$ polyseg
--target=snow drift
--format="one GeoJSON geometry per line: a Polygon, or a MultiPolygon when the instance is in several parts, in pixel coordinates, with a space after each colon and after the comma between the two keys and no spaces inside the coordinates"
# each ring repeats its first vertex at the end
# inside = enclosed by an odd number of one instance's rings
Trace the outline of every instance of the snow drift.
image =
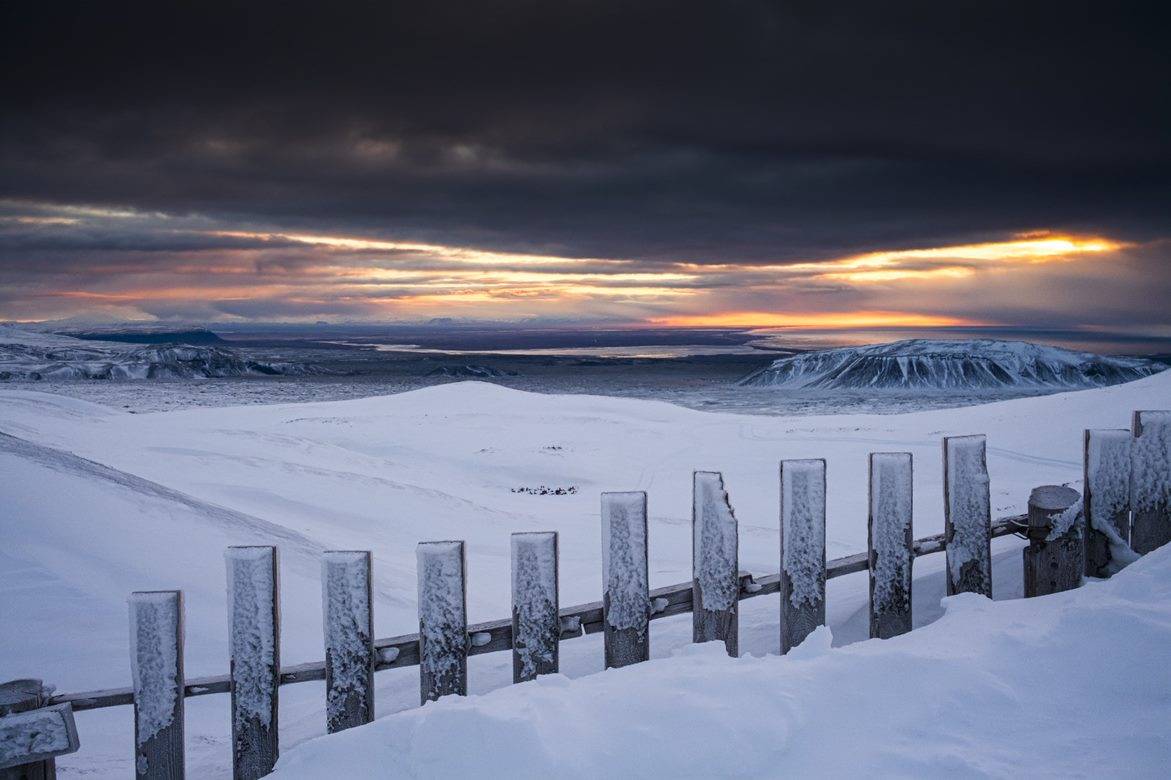
{"type": "Polygon", "coordinates": [[[1079,389],[1120,384],[1160,372],[1167,367],[1159,362],[1137,358],[1110,357],[1017,341],[983,340],[950,341],[914,339],[883,344],[818,351],[782,358],[741,380],[741,386],[772,386],[790,389],[1079,389]]]}

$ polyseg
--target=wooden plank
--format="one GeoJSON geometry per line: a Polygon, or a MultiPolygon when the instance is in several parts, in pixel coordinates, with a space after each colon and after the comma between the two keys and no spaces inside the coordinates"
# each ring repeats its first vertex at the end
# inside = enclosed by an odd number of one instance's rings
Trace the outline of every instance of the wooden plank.
{"type": "Polygon", "coordinates": [[[236,780],[254,780],[270,773],[279,755],[278,704],[280,641],[279,573],[277,548],[272,546],[240,546],[228,548],[225,553],[229,607],[229,639],[233,752],[233,775],[236,780]]]}
{"type": "Polygon", "coordinates": [[[992,598],[990,486],[986,462],[986,437],[981,435],[947,437],[943,439],[945,527],[947,566],[946,572],[947,596],[970,591],[992,598]]]}
{"type": "Polygon", "coordinates": [[[604,656],[606,669],[649,660],[649,627],[650,611],[647,536],[647,498],[645,492],[613,492],[601,494],[603,573],[604,656]]]}
{"type": "Polygon", "coordinates": [[[1121,547],[1129,544],[1131,460],[1132,433],[1128,429],[1096,430],[1086,429],[1083,440],[1083,501],[1087,527],[1085,575],[1095,577],[1108,577],[1121,567],[1121,562],[1115,559],[1116,552],[1124,552],[1121,547]]]}
{"type": "Polygon", "coordinates": [[[912,573],[914,557],[912,521],[913,517],[913,462],[911,453],[871,453],[869,457],[869,507],[868,532],[870,637],[875,638],[890,638],[912,630],[912,573]]]}
{"type": "Polygon", "coordinates": [[[468,629],[466,615],[466,567],[464,541],[421,542],[417,547],[418,602],[419,621],[420,697],[422,704],[447,695],[467,695],[468,629]]]}
{"type": "Polygon", "coordinates": [[[47,695],[40,679],[17,679],[0,684],[0,780],[44,780],[56,777],[55,757],[77,751],[79,744],[71,706],[67,703],[46,706],[47,695]]]}
{"type": "Polygon", "coordinates": [[[327,732],[332,733],[371,722],[374,718],[374,690],[373,677],[376,654],[374,646],[372,580],[372,555],[370,551],[328,551],[323,554],[322,573],[327,732]]]}
{"type": "Polygon", "coordinates": [[[825,623],[826,544],[825,539],[826,472],[824,459],[782,460],[780,466],[780,571],[779,575],[781,602],[780,621],[780,651],[783,655],[799,644],[814,630],[825,623]]]}
{"type": "MultiPolygon", "coordinates": [[[[554,532],[531,532],[511,534],[511,571],[512,605],[511,638],[514,683],[535,679],[538,675],[557,673],[559,669],[559,644],[561,632],[558,586],[558,534],[554,532]]],[[[488,633],[495,640],[492,632],[480,631],[476,634],[488,633]]]]}
{"type": "Polygon", "coordinates": [[[1141,555],[1158,548],[1171,540],[1171,411],[1136,411],[1133,416],[1132,471],[1132,485],[1131,489],[1132,507],[1131,546],[1135,552],[1141,555]]]}
{"type": "Polygon", "coordinates": [[[134,682],[135,762],[136,775],[147,780],[177,779],[185,777],[183,679],[184,612],[182,592],[178,591],[145,591],[132,593],[129,599],[132,678],[134,682]]]}
{"type": "Polygon", "coordinates": [[[1080,586],[1085,570],[1085,524],[1081,497],[1077,491],[1065,486],[1047,485],[1032,490],[1028,503],[1029,535],[1030,545],[1023,552],[1024,574],[1024,597],[1030,597],[1051,594],[1080,586]]]}
{"type": "Polygon", "coordinates": [[[693,642],[723,641],[729,656],[738,657],[738,600],[741,587],[738,566],[738,525],[720,472],[695,471],[693,475],[693,582],[691,603],[693,618],[693,642]]]}

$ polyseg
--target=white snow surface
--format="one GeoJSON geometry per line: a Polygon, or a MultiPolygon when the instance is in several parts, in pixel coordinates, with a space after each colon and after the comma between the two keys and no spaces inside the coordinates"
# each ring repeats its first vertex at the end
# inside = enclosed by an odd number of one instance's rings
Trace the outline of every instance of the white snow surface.
{"type": "Polygon", "coordinates": [[[130,652],[132,677],[137,705],[138,745],[144,744],[172,723],[179,690],[176,680],[178,664],[175,641],[180,605],[174,593],[160,592],[138,592],[129,597],[130,619],[130,652]]]}
{"type": "Polygon", "coordinates": [[[781,473],[782,567],[791,580],[790,602],[794,606],[815,605],[825,599],[826,491],[826,463],[822,460],[814,459],[782,460],[781,473]]]}
{"type": "Polygon", "coordinates": [[[557,675],[463,700],[449,699],[302,745],[281,755],[273,780],[331,777],[736,777],[1164,777],[1171,754],[1171,665],[1165,662],[1171,635],[1171,548],[1156,551],[1111,579],[1047,597],[998,603],[970,593],[948,598],[942,619],[907,635],[831,649],[831,630],[822,626],[787,656],[727,658],[720,642],[689,646],[666,658],[573,680],[557,675]]]}
{"type": "Polygon", "coordinates": [[[602,559],[603,591],[610,596],[606,620],[611,627],[619,630],[646,627],[648,615],[647,528],[647,496],[641,492],[602,493],[602,559]]]}
{"type": "Polygon", "coordinates": [[[704,608],[713,611],[727,610],[736,604],[739,592],[737,524],[721,474],[717,472],[696,472],[694,479],[694,501],[693,536],[695,563],[695,578],[698,583],[704,608]]]}
{"type": "MultiPolygon", "coordinates": [[[[402,394],[339,402],[197,409],[141,414],[10,386],[0,389],[0,566],[15,576],[0,578],[0,610],[6,634],[0,645],[0,679],[40,677],[68,692],[129,685],[126,595],[135,590],[183,588],[186,601],[186,671],[190,678],[228,672],[228,632],[223,553],[227,545],[270,544],[280,547],[282,660],[288,665],[322,660],[321,555],[327,549],[372,549],[376,636],[385,637],[417,631],[415,545],[423,539],[467,540],[469,617],[473,622],[508,617],[511,607],[510,532],[558,530],[562,606],[600,599],[599,493],[613,489],[649,492],[650,587],[692,580],[692,482],[695,469],[721,470],[738,518],[740,567],[759,575],[778,571],[778,460],[824,456],[829,464],[826,553],[831,558],[866,550],[867,460],[870,451],[909,451],[915,456],[914,530],[916,538],[943,531],[941,436],[986,433],[993,516],[1022,513],[1032,487],[1046,483],[1081,488],[1083,428],[1129,428],[1132,410],[1169,407],[1171,373],[1117,386],[912,414],[770,417],[694,411],[664,403],[618,398],[529,394],[471,381],[402,394]],[[578,485],[576,495],[538,496],[511,493],[516,483],[578,485]]],[[[57,761],[62,776],[125,777],[133,774],[133,720],[128,706],[76,713],[82,750],[57,761]]],[[[188,774],[204,778],[231,777],[228,696],[213,695],[187,699],[188,774]]],[[[827,620],[837,646],[868,636],[867,576],[863,572],[827,582],[827,620]]],[[[308,683],[281,688],[281,752],[325,731],[324,686],[308,683]]],[[[740,602],[740,648],[747,654],[777,653],[779,630],[775,595],[740,602]]],[[[928,555],[915,561],[914,626],[923,627],[942,615],[944,555],[928,555]]],[[[380,671],[375,677],[377,714],[381,717],[418,704],[418,668],[380,671]]],[[[1007,600],[1021,594],[1020,540],[1007,537],[992,541],[995,597],[1007,600]]],[[[574,679],[603,669],[600,633],[561,643],[560,669],[574,679]]],[[[474,695],[511,684],[511,654],[503,651],[469,658],[469,686],[474,695]]],[[[664,658],[691,642],[691,616],[681,615],[652,622],[652,658],[664,658]]],[[[1118,737],[1149,758],[1154,743],[1119,733],[1118,737]]],[[[1005,715],[990,746],[1004,746],[1005,715]]],[[[727,698],[729,723],[743,724],[727,698]]],[[[1077,679],[1097,685],[1089,671],[1077,679]]]]}
{"type": "Polygon", "coordinates": [[[913,564],[913,557],[905,542],[905,531],[913,521],[913,462],[910,453],[876,453],[871,458],[870,510],[873,526],[872,532],[875,552],[873,600],[875,611],[887,611],[905,607],[905,592],[894,588],[895,583],[903,583],[913,564]],[[902,593],[901,604],[895,602],[896,595],[902,593]]]}
{"type": "Polygon", "coordinates": [[[1167,369],[1164,364],[1140,358],[1110,357],[1018,341],[986,340],[935,340],[913,339],[881,344],[816,351],[783,358],[741,380],[741,384],[796,389],[896,389],[919,388],[927,390],[1020,388],[1053,389],[1085,388],[1117,384],[1145,377],[1167,369]]]}

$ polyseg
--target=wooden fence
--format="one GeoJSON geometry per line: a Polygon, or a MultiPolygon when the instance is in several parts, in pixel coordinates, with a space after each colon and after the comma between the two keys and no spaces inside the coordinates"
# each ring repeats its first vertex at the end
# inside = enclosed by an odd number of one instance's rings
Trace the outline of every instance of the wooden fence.
{"type": "Polygon", "coordinates": [[[1171,540],[1171,412],[1135,412],[1133,431],[1086,430],[1084,440],[1084,497],[1064,485],[1034,489],[1027,515],[992,520],[984,435],[943,438],[944,533],[912,539],[913,461],[910,453],[872,453],[869,463],[868,551],[826,561],[826,461],[787,460],[780,462],[780,572],[758,578],[739,570],[737,521],[720,473],[695,471],[693,486],[693,580],[655,589],[649,589],[647,495],[641,492],[601,494],[603,600],[562,608],[558,599],[558,535],[554,532],[512,534],[512,616],[468,626],[466,604],[466,553],[463,541],[425,541],[417,547],[418,632],[381,640],[373,638],[372,560],[370,551],[330,551],[322,557],[325,661],[280,667],[279,559],[276,547],[231,547],[226,552],[231,666],[228,675],[185,679],[183,661],[183,597],[179,590],[130,594],[132,687],[43,697],[38,683],[34,700],[27,680],[0,685],[0,716],[0,732],[0,773],[26,759],[52,773],[52,756],[78,749],[71,711],[126,705],[135,707],[135,765],[141,778],[182,778],[184,698],[230,692],[234,777],[255,779],[270,772],[278,756],[278,693],[281,685],[324,679],[326,729],[333,733],[374,719],[374,671],[419,665],[421,702],[467,692],[467,657],[511,649],[514,683],[557,672],[559,641],[603,631],[605,667],[626,666],[649,659],[650,621],[692,612],[694,641],[723,641],[730,655],[737,656],[739,601],[780,593],[780,651],[787,652],[825,621],[826,580],[868,570],[871,637],[889,638],[912,630],[912,563],[919,556],[945,551],[947,592],[992,594],[990,539],[1016,532],[1031,540],[1023,555],[1026,597],[1077,587],[1084,575],[1107,576],[1136,556],[1171,540]],[[68,721],[61,744],[41,752],[6,750],[6,730],[30,711],[68,721]],[[14,694],[24,706],[4,708],[14,694]]]}

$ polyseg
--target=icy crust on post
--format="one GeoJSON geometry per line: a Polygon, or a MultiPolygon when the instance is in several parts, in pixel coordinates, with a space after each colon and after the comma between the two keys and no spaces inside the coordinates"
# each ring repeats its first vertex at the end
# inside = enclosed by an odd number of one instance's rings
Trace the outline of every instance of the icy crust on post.
{"type": "Polygon", "coordinates": [[[1088,437],[1087,454],[1087,488],[1091,523],[1096,531],[1108,533],[1098,525],[1105,524],[1112,525],[1109,520],[1130,508],[1131,459],[1132,435],[1127,429],[1114,430],[1091,430],[1088,437]]]}
{"type": "MultiPolygon", "coordinates": [[[[952,582],[961,581],[963,567],[970,561],[980,561],[982,566],[990,565],[986,549],[991,520],[990,499],[990,485],[985,458],[986,437],[982,435],[947,437],[947,483],[950,520],[954,533],[947,543],[947,559],[952,582]]],[[[991,573],[985,571],[985,578],[991,573]]]]}
{"type": "Polygon", "coordinates": [[[1171,411],[1143,411],[1138,413],[1141,420],[1142,434],[1134,437],[1131,452],[1132,473],[1131,492],[1134,512],[1150,512],[1159,508],[1171,506],[1171,411]]]}
{"type": "Polygon", "coordinates": [[[368,672],[372,659],[371,639],[368,618],[370,607],[368,586],[369,562],[368,554],[360,551],[329,551],[324,554],[322,562],[323,604],[325,651],[330,661],[332,685],[327,692],[327,719],[331,722],[345,715],[346,696],[354,692],[360,696],[360,707],[366,704],[368,672]]]}
{"type": "Polygon", "coordinates": [[[273,552],[271,547],[231,547],[225,552],[230,630],[230,650],[232,683],[235,689],[238,721],[244,722],[252,716],[266,727],[270,725],[272,705],[272,683],[275,652],[274,641],[274,618],[272,596],[274,589],[273,552]]]}
{"type": "Polygon", "coordinates": [[[602,493],[603,571],[603,591],[610,596],[606,621],[614,629],[646,628],[648,618],[649,583],[646,562],[646,494],[641,492],[602,493]]]}
{"type": "Polygon", "coordinates": [[[69,731],[63,716],[59,711],[41,709],[12,714],[0,718],[0,766],[22,757],[62,752],[70,748],[69,731]]]}
{"type": "Polygon", "coordinates": [[[131,668],[136,707],[138,746],[140,747],[172,723],[175,708],[180,694],[177,676],[176,638],[179,604],[178,594],[169,592],[143,592],[132,594],[129,599],[131,668]]]}
{"type": "Polygon", "coordinates": [[[466,650],[466,618],[463,575],[463,544],[458,541],[420,543],[417,547],[418,587],[418,605],[422,645],[421,665],[437,676],[458,670],[459,659],[466,650]]]}
{"type": "Polygon", "coordinates": [[[1082,538],[1082,525],[1078,523],[1083,511],[1082,502],[1079,500],[1067,508],[1054,518],[1050,531],[1046,538],[1047,542],[1056,541],[1072,530],[1076,531],[1075,538],[1082,538]]]}
{"type": "Polygon", "coordinates": [[[514,649],[520,660],[522,676],[529,677],[535,674],[539,664],[551,664],[553,660],[553,647],[558,637],[549,635],[548,626],[558,626],[557,605],[557,579],[555,546],[556,535],[551,532],[515,533],[511,536],[512,574],[512,603],[517,616],[517,634],[513,639],[514,649]]]}
{"type": "Polygon", "coordinates": [[[906,543],[906,529],[912,524],[913,498],[912,456],[908,453],[876,453],[871,455],[870,511],[872,518],[873,545],[876,555],[873,578],[874,584],[873,594],[874,608],[880,611],[903,611],[909,607],[909,595],[901,585],[907,581],[913,557],[906,543]]]}
{"type": "Polygon", "coordinates": [[[693,540],[695,560],[695,577],[699,586],[704,610],[723,611],[735,606],[739,595],[737,522],[724,485],[722,474],[715,472],[696,472],[694,476],[694,505],[693,540]]]}
{"type": "Polygon", "coordinates": [[[795,607],[818,604],[824,599],[825,577],[825,463],[821,460],[786,460],[781,464],[781,516],[783,553],[782,564],[783,574],[787,574],[791,582],[790,603],[795,607]]]}

